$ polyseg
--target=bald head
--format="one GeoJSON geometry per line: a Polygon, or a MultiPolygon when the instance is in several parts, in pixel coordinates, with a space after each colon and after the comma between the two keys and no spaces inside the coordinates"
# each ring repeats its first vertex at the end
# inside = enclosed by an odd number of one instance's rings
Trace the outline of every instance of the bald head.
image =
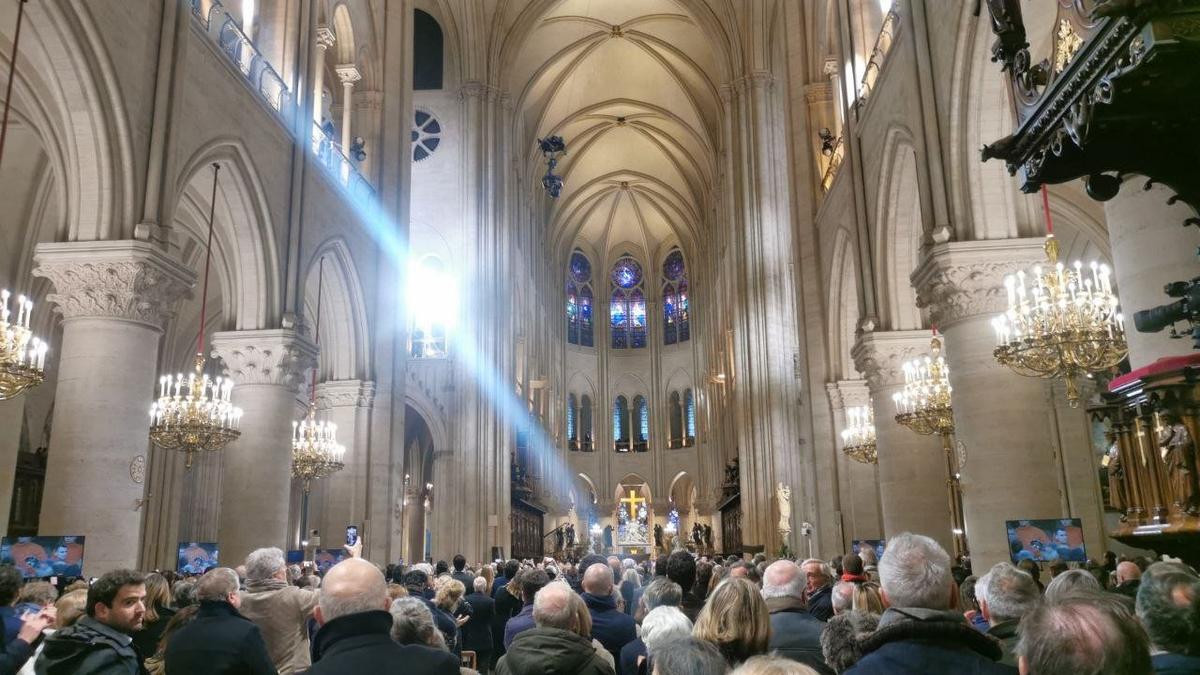
{"type": "Polygon", "coordinates": [[[765,599],[780,597],[802,598],[805,582],[805,577],[800,567],[790,560],[779,560],[768,566],[764,572],[762,593],[765,599]]]}
{"type": "Polygon", "coordinates": [[[570,601],[573,592],[566,583],[555,582],[547,585],[537,592],[533,605],[533,617],[536,625],[540,627],[558,628],[564,630],[573,630],[575,621],[570,601]]]}
{"type": "Polygon", "coordinates": [[[1135,563],[1128,561],[1118,563],[1116,570],[1116,574],[1118,583],[1135,580],[1139,580],[1142,574],[1140,569],[1135,563]]]}
{"type": "Polygon", "coordinates": [[[582,584],[585,592],[595,596],[607,596],[611,594],[613,586],[613,580],[611,570],[604,566],[598,565],[592,565],[587,568],[582,584]]]}
{"type": "Polygon", "coordinates": [[[347,615],[378,610],[386,611],[390,603],[386,581],[382,573],[371,563],[359,558],[351,558],[335,565],[325,576],[316,615],[318,622],[324,624],[347,615]]]}

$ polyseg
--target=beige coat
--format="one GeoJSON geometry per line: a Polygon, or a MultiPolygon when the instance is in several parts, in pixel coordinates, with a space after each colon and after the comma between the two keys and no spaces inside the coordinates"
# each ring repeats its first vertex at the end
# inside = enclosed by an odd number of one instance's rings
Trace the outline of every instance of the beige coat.
{"type": "Polygon", "coordinates": [[[241,602],[240,613],[259,627],[271,658],[280,675],[289,675],[306,669],[311,665],[309,640],[306,623],[318,603],[318,592],[288,585],[285,581],[271,579],[260,581],[248,581],[246,590],[241,592],[241,602]]]}

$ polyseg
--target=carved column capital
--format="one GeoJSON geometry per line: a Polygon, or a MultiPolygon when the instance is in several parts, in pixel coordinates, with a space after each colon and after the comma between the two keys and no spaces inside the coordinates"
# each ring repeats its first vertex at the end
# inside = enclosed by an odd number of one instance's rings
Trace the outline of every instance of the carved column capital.
{"type": "Polygon", "coordinates": [[[195,274],[150,243],[138,241],[91,241],[87,242],[41,243],[36,247],[33,275],[47,278],[54,285],[54,292],[47,297],[65,319],[100,317],[127,320],[161,330],[164,322],[175,314],[176,305],[181,298],[190,297],[195,274]]]}
{"type": "Polygon", "coordinates": [[[1043,246],[1044,240],[1040,238],[951,242],[935,245],[910,278],[916,290],[918,307],[929,310],[931,319],[939,328],[947,328],[954,323],[983,314],[996,314],[1007,309],[1007,294],[1003,283],[1004,277],[1045,261],[1043,246]]]}
{"type": "Polygon", "coordinates": [[[321,50],[325,50],[333,46],[336,42],[336,37],[332,30],[327,25],[321,25],[316,28],[314,35],[314,43],[317,48],[321,50]]]}
{"type": "Polygon", "coordinates": [[[319,409],[324,410],[340,407],[351,407],[368,408],[372,407],[375,391],[375,383],[370,381],[352,380],[336,380],[320,383],[317,387],[317,403],[319,409]]]}
{"type": "Polygon", "coordinates": [[[317,365],[318,347],[297,331],[289,328],[268,330],[234,331],[220,332],[213,335],[211,355],[222,361],[226,375],[231,377],[240,385],[277,385],[296,391],[303,380],[307,370],[317,365]]]}
{"type": "Polygon", "coordinates": [[[865,378],[872,394],[886,387],[902,385],[904,381],[903,364],[907,361],[929,353],[932,336],[930,331],[916,330],[912,331],[888,331],[864,333],[858,339],[851,353],[856,368],[865,378]]]}
{"type": "Polygon", "coordinates": [[[352,85],[356,82],[360,81],[362,77],[360,72],[356,65],[352,64],[341,64],[336,66],[335,71],[343,85],[352,85]]]}
{"type": "Polygon", "coordinates": [[[869,406],[871,401],[869,386],[866,380],[840,380],[835,382],[827,383],[826,387],[832,405],[835,411],[861,406],[869,406]]]}

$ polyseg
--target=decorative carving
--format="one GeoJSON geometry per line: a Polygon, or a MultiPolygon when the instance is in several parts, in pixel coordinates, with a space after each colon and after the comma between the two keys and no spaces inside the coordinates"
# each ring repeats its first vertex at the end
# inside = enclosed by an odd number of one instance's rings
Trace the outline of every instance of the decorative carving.
{"type": "Polygon", "coordinates": [[[790,519],[791,517],[790,506],[791,488],[782,482],[778,482],[776,488],[776,494],[779,511],[779,521],[777,527],[779,534],[785,538],[791,533],[790,519]]]}
{"type": "Polygon", "coordinates": [[[133,458],[130,464],[129,472],[130,476],[134,483],[139,484],[144,483],[146,468],[146,459],[144,455],[138,455],[133,458]]]}
{"type": "Polygon", "coordinates": [[[48,295],[48,299],[65,319],[100,317],[129,320],[160,329],[164,321],[174,315],[174,306],[182,298],[189,297],[194,275],[151,244],[135,241],[55,243],[37,246],[34,275],[47,278],[54,286],[54,292],[48,295]]]}
{"type": "Polygon", "coordinates": [[[928,353],[929,349],[930,335],[928,331],[882,331],[863,335],[851,352],[857,371],[864,376],[871,392],[877,392],[883,388],[899,386],[904,383],[903,363],[928,353]]]}
{"type": "Polygon", "coordinates": [[[1083,39],[1075,32],[1071,23],[1068,19],[1064,18],[1060,20],[1055,38],[1056,42],[1054,53],[1054,73],[1061,73],[1083,44],[1083,39]]]}
{"type": "Polygon", "coordinates": [[[357,407],[368,408],[372,407],[375,391],[375,382],[355,380],[324,381],[317,386],[317,402],[319,410],[327,410],[338,407],[357,407]]]}
{"type": "Polygon", "coordinates": [[[225,372],[240,385],[276,385],[295,390],[303,380],[307,370],[316,366],[318,351],[316,346],[294,330],[279,329],[277,330],[239,331],[216,333],[212,340],[212,356],[221,359],[225,367],[225,372]]]}
{"type": "Polygon", "coordinates": [[[984,314],[996,314],[1007,309],[1007,296],[1003,282],[1005,276],[1019,272],[1043,261],[1042,241],[1032,239],[1010,240],[955,242],[936,245],[912,277],[913,284],[917,291],[917,306],[930,311],[931,320],[939,327],[945,327],[962,320],[984,314]]]}
{"type": "Polygon", "coordinates": [[[314,39],[315,44],[317,48],[323,51],[333,46],[336,42],[336,37],[333,31],[327,25],[321,25],[316,28],[314,39]]]}
{"type": "Polygon", "coordinates": [[[360,81],[362,77],[360,72],[355,64],[342,64],[335,67],[335,71],[343,85],[350,84],[360,81]]]}

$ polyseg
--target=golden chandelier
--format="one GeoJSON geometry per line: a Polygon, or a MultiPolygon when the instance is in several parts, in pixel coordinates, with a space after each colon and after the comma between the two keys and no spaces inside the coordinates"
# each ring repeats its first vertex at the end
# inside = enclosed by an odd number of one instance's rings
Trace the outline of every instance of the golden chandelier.
{"type": "Polygon", "coordinates": [[[40,384],[44,379],[44,369],[47,344],[33,335],[30,329],[30,319],[33,303],[23,295],[17,297],[17,315],[13,321],[9,306],[11,292],[6,289],[0,292],[0,301],[4,307],[0,311],[0,400],[10,399],[30,387],[40,384]]]}
{"type": "Polygon", "coordinates": [[[878,460],[876,438],[876,433],[871,406],[858,406],[846,409],[847,426],[841,433],[843,444],[843,452],[852,459],[859,462],[869,464],[876,464],[878,460]]]}
{"type": "MultiPolygon", "coordinates": [[[[302,508],[302,533],[307,519],[307,496],[310,491],[312,481],[326,477],[344,468],[345,447],[336,441],[337,424],[317,420],[316,392],[318,368],[313,367],[308,412],[304,420],[293,422],[291,476],[302,481],[304,497],[302,508]]],[[[319,261],[318,291],[315,333],[315,342],[319,347],[323,280],[324,257],[319,261]]]]}
{"type": "Polygon", "coordinates": [[[942,340],[935,334],[931,341],[931,354],[921,359],[912,360],[904,364],[905,385],[903,390],[894,394],[893,399],[897,413],[894,420],[917,433],[925,435],[954,433],[954,422],[951,401],[952,388],[949,382],[949,368],[941,354],[942,340]]]}

